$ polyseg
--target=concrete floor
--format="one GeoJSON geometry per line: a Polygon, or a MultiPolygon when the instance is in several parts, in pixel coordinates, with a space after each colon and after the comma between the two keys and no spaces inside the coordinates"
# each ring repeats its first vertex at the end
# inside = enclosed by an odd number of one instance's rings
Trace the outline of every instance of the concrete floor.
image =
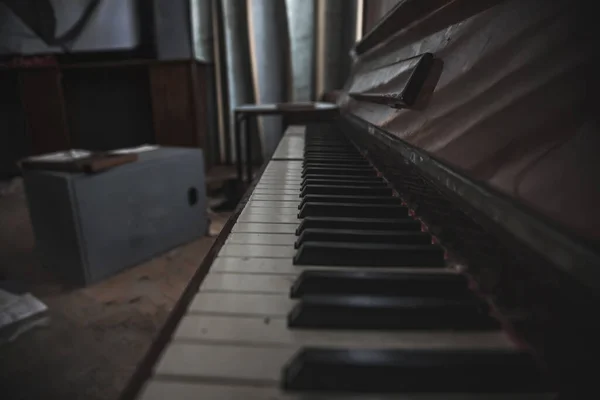
{"type": "MultiPolygon", "coordinates": [[[[149,346],[170,310],[213,242],[215,237],[204,237],[88,288],[73,289],[64,286],[49,273],[43,269],[33,253],[34,242],[23,192],[18,188],[0,198],[0,274],[2,278],[17,281],[49,307],[50,322],[48,326],[36,328],[24,334],[11,343],[0,346],[0,398],[8,400],[51,399],[69,400],[73,399],[102,400],[116,399],[149,346]]],[[[212,214],[213,222],[211,232],[217,233],[228,216],[212,214]]]]}

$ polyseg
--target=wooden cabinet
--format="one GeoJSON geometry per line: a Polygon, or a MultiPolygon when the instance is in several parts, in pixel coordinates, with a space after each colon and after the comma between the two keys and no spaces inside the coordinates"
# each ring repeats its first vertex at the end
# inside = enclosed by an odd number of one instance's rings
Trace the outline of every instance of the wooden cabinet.
{"type": "MultiPolygon", "coordinates": [[[[24,68],[12,71],[18,74],[18,94],[14,100],[23,110],[28,146],[27,154],[38,154],[78,147],[102,150],[152,143],[169,146],[198,147],[208,152],[208,127],[206,115],[207,95],[206,81],[207,65],[191,60],[172,61],[130,60],[117,62],[102,62],[40,67],[24,68]]],[[[13,135],[24,135],[15,131],[13,135]]],[[[212,159],[208,154],[206,160],[212,159]]]]}
{"type": "Polygon", "coordinates": [[[69,128],[67,123],[64,96],[61,78],[61,71],[57,68],[38,68],[34,69],[27,69],[19,71],[19,85],[21,101],[25,117],[26,129],[29,139],[31,148],[29,149],[31,154],[40,154],[67,149],[71,147],[69,128]]]}

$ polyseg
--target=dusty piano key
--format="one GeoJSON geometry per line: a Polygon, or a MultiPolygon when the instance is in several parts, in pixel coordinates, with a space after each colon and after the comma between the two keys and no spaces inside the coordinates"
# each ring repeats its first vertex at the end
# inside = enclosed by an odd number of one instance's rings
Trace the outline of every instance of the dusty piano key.
{"type": "Polygon", "coordinates": [[[305,152],[304,155],[304,160],[311,158],[319,157],[322,158],[334,158],[337,156],[338,158],[343,157],[355,157],[360,156],[360,154],[356,152],[348,153],[347,151],[346,153],[342,152],[319,152],[314,151],[310,152],[305,152]]]}
{"type": "Polygon", "coordinates": [[[271,190],[293,190],[298,191],[299,184],[295,183],[296,184],[283,183],[285,182],[279,183],[265,183],[259,182],[256,187],[256,190],[262,189],[271,190]]]}
{"type": "Polygon", "coordinates": [[[274,245],[285,245],[292,246],[296,238],[295,234],[283,234],[261,233],[252,233],[232,232],[227,238],[226,243],[235,244],[251,244],[274,245]]]}
{"type": "MultiPolygon", "coordinates": [[[[514,347],[507,336],[501,331],[452,331],[448,330],[420,331],[408,330],[404,331],[362,330],[355,331],[333,330],[329,331],[301,329],[288,330],[285,318],[271,317],[267,324],[261,316],[252,315],[246,316],[242,315],[188,314],[181,322],[173,336],[174,340],[201,340],[205,342],[254,345],[300,346],[323,346],[339,348],[389,348],[400,349],[423,348],[433,349],[437,348],[456,349],[496,348],[509,349],[514,347]]],[[[220,294],[207,292],[205,294],[220,294]]]]}
{"type": "Polygon", "coordinates": [[[285,389],[295,391],[384,392],[456,392],[460,393],[537,392],[543,391],[546,387],[544,378],[533,357],[527,353],[507,350],[347,350],[320,348],[305,348],[295,355],[282,372],[282,384],[285,389]]]}
{"type": "Polygon", "coordinates": [[[349,179],[342,177],[339,179],[308,179],[302,182],[300,186],[302,190],[307,186],[317,185],[336,186],[380,186],[387,187],[387,182],[380,178],[376,177],[369,179],[349,179]]]}
{"type": "Polygon", "coordinates": [[[339,153],[358,153],[358,151],[355,147],[351,146],[347,146],[338,144],[323,145],[308,143],[304,149],[305,153],[310,152],[316,152],[339,153]]]}
{"type": "Polygon", "coordinates": [[[264,245],[248,244],[238,244],[230,243],[232,244],[227,244],[222,247],[218,255],[221,256],[244,257],[256,257],[279,258],[283,258],[288,259],[292,257],[294,253],[294,249],[293,246],[264,245]]]}
{"type": "Polygon", "coordinates": [[[247,203],[247,207],[260,208],[272,208],[270,207],[279,208],[290,208],[299,209],[299,205],[297,201],[268,201],[256,200],[252,200],[247,203]]]}
{"type": "Polygon", "coordinates": [[[346,175],[372,176],[376,176],[377,174],[375,170],[370,167],[349,167],[345,168],[325,167],[315,167],[313,168],[309,168],[303,171],[301,175],[304,179],[307,175],[316,174],[346,175]]]}
{"type": "Polygon", "coordinates": [[[499,329],[499,323],[489,315],[489,308],[486,303],[476,298],[460,299],[454,298],[450,299],[429,297],[403,297],[320,295],[304,295],[288,315],[288,327],[293,328],[330,329],[401,329],[431,329],[474,330],[499,329]]]}
{"type": "Polygon", "coordinates": [[[431,243],[431,236],[427,233],[416,230],[398,231],[355,230],[347,229],[305,229],[294,243],[294,247],[298,248],[305,242],[344,242],[392,244],[417,244],[426,245],[431,243]]]}
{"type": "Polygon", "coordinates": [[[243,211],[238,219],[238,222],[270,223],[275,224],[298,224],[299,221],[296,215],[288,215],[260,214],[243,211]]]}
{"type": "Polygon", "coordinates": [[[200,288],[200,292],[224,292],[247,293],[277,293],[284,294],[288,292],[290,286],[294,281],[294,276],[277,274],[278,275],[256,274],[220,273],[210,273],[205,279],[200,288]]]}
{"type": "Polygon", "coordinates": [[[382,179],[376,175],[369,176],[361,175],[345,175],[315,174],[308,174],[301,178],[301,183],[303,184],[310,180],[338,180],[342,179],[347,180],[372,180],[382,179]]]}
{"type": "Polygon", "coordinates": [[[238,221],[232,229],[232,232],[249,233],[271,233],[276,234],[281,233],[285,234],[288,233],[295,233],[296,228],[296,224],[286,223],[260,223],[250,222],[246,223],[238,221]]]}
{"type": "Polygon", "coordinates": [[[246,215],[249,214],[253,214],[276,215],[297,215],[297,209],[288,207],[257,207],[250,205],[252,203],[248,203],[242,214],[246,215]]]}
{"type": "Polygon", "coordinates": [[[363,204],[401,204],[401,199],[393,196],[351,196],[329,195],[305,195],[297,207],[299,210],[307,203],[311,202],[324,203],[340,203],[363,204]]]}
{"type": "Polygon", "coordinates": [[[293,260],[296,265],[330,265],[395,267],[408,266],[444,266],[444,250],[438,245],[407,245],[368,243],[318,242],[304,242],[297,251],[293,260]]]}
{"type": "Polygon", "coordinates": [[[358,150],[353,146],[346,143],[306,143],[304,148],[304,152],[329,152],[333,153],[337,152],[354,153],[358,153],[358,150]]]}
{"type": "Polygon", "coordinates": [[[301,220],[300,224],[296,230],[296,234],[299,235],[306,229],[342,229],[365,230],[420,230],[422,226],[420,222],[411,218],[372,218],[322,217],[307,217],[301,220]]]}
{"type": "Polygon", "coordinates": [[[305,171],[312,168],[368,168],[372,169],[371,165],[358,165],[353,162],[347,162],[327,163],[309,162],[305,162],[302,171],[305,171]]]}
{"type": "Polygon", "coordinates": [[[362,155],[356,154],[349,155],[349,154],[343,155],[345,154],[331,155],[322,155],[317,154],[313,155],[308,155],[304,157],[303,162],[324,160],[322,161],[331,161],[334,163],[340,161],[367,161],[362,155]]]}
{"type": "Polygon", "coordinates": [[[299,197],[299,191],[296,189],[277,188],[273,188],[257,187],[254,191],[254,195],[264,195],[268,194],[273,195],[294,195],[298,197],[299,197]]]}
{"type": "Polygon", "coordinates": [[[305,151],[303,155],[304,159],[312,157],[329,157],[330,155],[345,156],[358,156],[361,154],[356,151],[336,151],[332,150],[330,151],[326,151],[308,150],[310,151],[305,151]]]}
{"type": "Polygon", "coordinates": [[[362,157],[357,156],[357,157],[338,158],[320,157],[313,157],[305,158],[303,164],[305,166],[311,163],[327,164],[348,163],[352,163],[355,165],[362,165],[366,166],[370,165],[368,160],[367,160],[362,157]]]}
{"type": "Polygon", "coordinates": [[[296,204],[300,204],[300,199],[298,194],[282,194],[252,194],[250,199],[252,201],[256,200],[261,201],[277,201],[296,202],[296,204]]]}
{"type": "Polygon", "coordinates": [[[408,209],[400,204],[376,204],[332,203],[308,202],[303,205],[297,217],[302,218],[311,216],[322,217],[343,217],[366,218],[387,218],[408,217],[408,209]]]}
{"type": "MultiPolygon", "coordinates": [[[[233,257],[223,256],[217,258],[214,262],[211,268],[211,272],[227,272],[245,274],[279,274],[296,276],[303,271],[308,269],[313,270],[330,270],[335,269],[339,271],[340,267],[323,265],[319,266],[303,266],[293,265],[292,260],[288,259],[257,257],[233,257]]],[[[454,270],[446,268],[405,267],[394,271],[401,273],[417,272],[421,273],[442,274],[457,274],[454,270]]],[[[351,271],[364,272],[365,267],[343,267],[342,271],[351,271]]],[[[368,271],[379,272],[389,271],[389,268],[385,268],[369,267],[368,271]]],[[[290,284],[284,290],[285,294],[289,293],[290,284]]]]}
{"type": "Polygon", "coordinates": [[[347,195],[358,196],[362,195],[385,196],[392,196],[393,192],[392,188],[381,186],[354,186],[320,185],[309,185],[311,186],[306,186],[299,192],[299,196],[303,197],[310,194],[335,195],[347,195]]]}
{"type": "Polygon", "coordinates": [[[371,272],[357,271],[309,270],[304,270],[297,278],[290,289],[290,298],[299,298],[306,295],[363,295],[441,297],[446,299],[463,298],[470,298],[474,296],[468,286],[468,281],[465,276],[457,274],[405,273],[371,272]]]}

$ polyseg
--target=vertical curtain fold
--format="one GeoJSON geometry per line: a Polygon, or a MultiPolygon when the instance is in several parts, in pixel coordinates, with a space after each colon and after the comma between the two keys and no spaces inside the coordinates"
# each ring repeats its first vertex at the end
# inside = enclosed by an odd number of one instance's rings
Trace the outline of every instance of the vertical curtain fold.
{"type": "MultiPolygon", "coordinates": [[[[357,37],[358,0],[213,0],[213,13],[216,19],[213,31],[217,89],[217,101],[221,118],[219,135],[221,152],[221,162],[235,162],[236,156],[232,143],[234,130],[233,111],[237,105],[249,103],[268,103],[318,100],[324,92],[342,87],[351,67],[350,51],[357,37]]],[[[270,157],[282,134],[282,122],[280,117],[263,117],[259,121],[257,134],[253,135],[253,146],[260,147],[263,158],[270,157]]]]}

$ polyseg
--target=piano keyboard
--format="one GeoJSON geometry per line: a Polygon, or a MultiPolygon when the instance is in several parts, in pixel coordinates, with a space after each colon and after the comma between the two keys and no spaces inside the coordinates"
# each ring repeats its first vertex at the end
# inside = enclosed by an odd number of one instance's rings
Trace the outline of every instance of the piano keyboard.
{"type": "Polygon", "coordinates": [[[378,399],[549,399],[554,397],[542,389],[542,378],[534,359],[511,342],[491,314],[487,303],[470,292],[466,278],[445,266],[443,249],[431,241],[377,172],[344,137],[291,126],[283,138],[206,277],[139,397],[143,400],[170,399],[313,399],[336,398],[378,399]]]}

